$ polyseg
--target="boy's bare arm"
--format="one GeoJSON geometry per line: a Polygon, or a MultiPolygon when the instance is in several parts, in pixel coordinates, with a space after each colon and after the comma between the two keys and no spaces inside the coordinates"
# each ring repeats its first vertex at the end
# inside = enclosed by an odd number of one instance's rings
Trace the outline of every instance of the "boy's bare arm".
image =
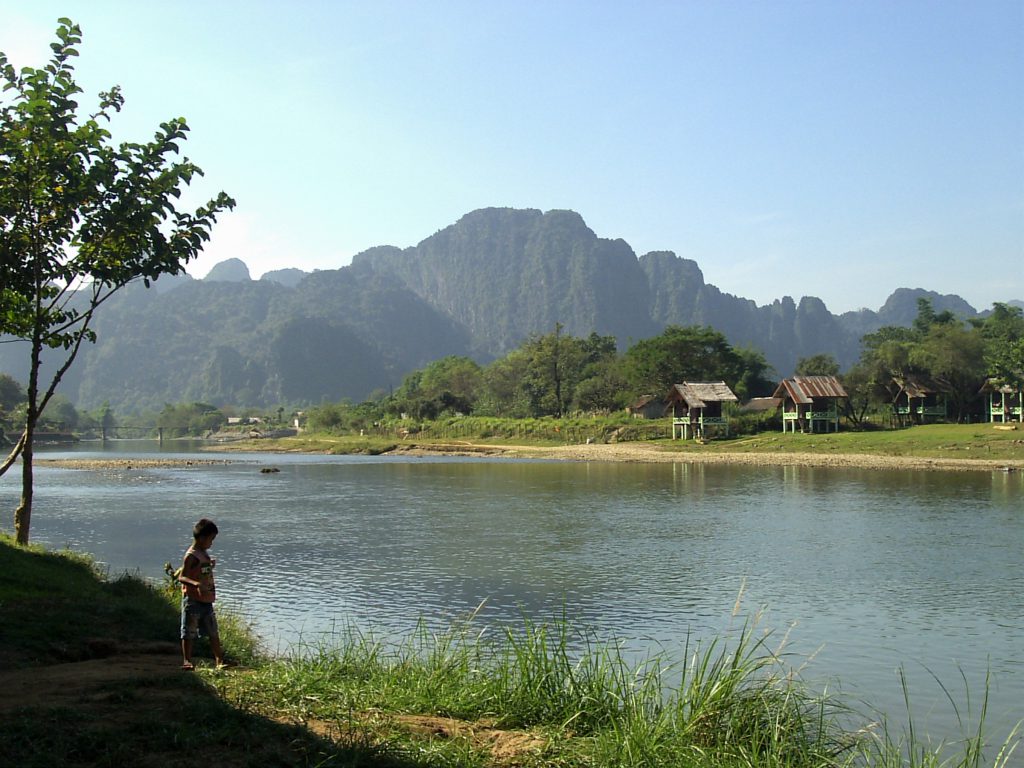
{"type": "Polygon", "coordinates": [[[178,581],[184,584],[195,587],[201,590],[201,582],[189,574],[195,573],[198,569],[198,560],[194,557],[190,555],[185,557],[179,577],[178,581]]]}

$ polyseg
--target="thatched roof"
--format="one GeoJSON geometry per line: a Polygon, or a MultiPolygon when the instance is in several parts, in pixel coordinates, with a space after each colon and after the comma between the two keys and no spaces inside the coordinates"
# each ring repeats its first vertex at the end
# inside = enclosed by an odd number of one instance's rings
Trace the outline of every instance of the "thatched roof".
{"type": "Polygon", "coordinates": [[[781,404],[780,398],[774,397],[754,397],[742,405],[739,410],[746,413],[753,412],[759,412],[770,411],[778,408],[781,404]]]}
{"type": "Polygon", "coordinates": [[[788,398],[799,404],[811,404],[815,398],[845,398],[849,396],[836,376],[817,375],[819,376],[795,376],[781,381],[773,395],[776,398],[788,398]]]}
{"type": "Polygon", "coordinates": [[[1022,387],[1009,384],[993,378],[988,378],[979,391],[979,393],[1001,393],[1013,395],[1019,393],[1022,387]]]}
{"type": "Polygon", "coordinates": [[[627,408],[634,410],[638,410],[643,408],[652,402],[656,398],[652,395],[647,395],[641,397],[627,408]]]}
{"type": "Polygon", "coordinates": [[[892,381],[898,387],[897,396],[902,393],[906,393],[911,398],[923,398],[929,395],[933,395],[945,391],[945,389],[928,377],[916,375],[909,375],[904,377],[893,377],[892,381]]]}
{"type": "Polygon", "coordinates": [[[680,384],[675,384],[669,394],[669,401],[681,401],[691,408],[705,408],[709,402],[737,402],[738,398],[723,380],[719,382],[684,382],[680,384]]]}

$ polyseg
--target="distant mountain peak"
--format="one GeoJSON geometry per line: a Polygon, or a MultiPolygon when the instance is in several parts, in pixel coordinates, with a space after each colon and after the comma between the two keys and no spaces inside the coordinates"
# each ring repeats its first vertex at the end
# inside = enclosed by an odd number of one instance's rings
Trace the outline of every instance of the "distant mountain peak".
{"type": "Polygon", "coordinates": [[[278,283],[287,287],[293,288],[306,277],[309,273],[297,268],[286,268],[266,272],[261,276],[260,280],[278,283]]]}
{"type": "Polygon", "coordinates": [[[245,282],[251,280],[250,272],[246,264],[241,260],[237,258],[230,258],[216,264],[203,279],[207,281],[234,282],[245,282]]]}

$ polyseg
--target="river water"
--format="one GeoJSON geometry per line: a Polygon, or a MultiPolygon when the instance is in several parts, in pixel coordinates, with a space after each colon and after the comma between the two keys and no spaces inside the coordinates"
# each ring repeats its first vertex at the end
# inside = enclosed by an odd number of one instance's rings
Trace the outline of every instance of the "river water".
{"type": "MultiPolygon", "coordinates": [[[[900,725],[907,720],[900,671],[908,681],[916,727],[946,739],[958,737],[957,714],[969,724],[976,720],[989,675],[989,727],[1003,736],[1024,712],[1024,473],[986,472],[955,473],[673,464],[612,464],[478,459],[226,454],[227,464],[181,468],[98,470],[38,468],[32,534],[35,543],[90,552],[115,573],[127,570],[157,579],[167,561],[178,564],[196,518],[212,517],[221,529],[215,546],[220,600],[245,612],[273,651],[320,639],[350,624],[383,637],[407,637],[420,621],[441,630],[481,606],[475,621],[481,626],[568,618],[604,639],[620,641],[628,653],[681,654],[685,644],[730,635],[752,620],[774,648],[785,638],[790,660],[812,684],[841,690],[843,697],[876,708],[900,725]]],[[[0,480],[0,530],[10,532],[20,477],[14,469],[0,480]]],[[[101,451],[79,450],[40,457],[106,458],[151,455],[153,444],[139,442],[101,451]]],[[[179,447],[170,458],[212,458],[179,447]]]]}

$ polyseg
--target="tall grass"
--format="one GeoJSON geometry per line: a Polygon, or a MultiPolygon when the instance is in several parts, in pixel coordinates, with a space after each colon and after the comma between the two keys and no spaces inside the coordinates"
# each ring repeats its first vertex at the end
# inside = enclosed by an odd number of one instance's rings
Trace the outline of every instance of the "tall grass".
{"type": "Polygon", "coordinates": [[[920,739],[911,726],[902,733],[874,723],[853,731],[848,724],[861,716],[830,694],[811,690],[751,621],[733,639],[687,644],[681,662],[664,653],[629,662],[619,643],[602,643],[565,620],[540,625],[524,619],[522,626],[493,631],[477,629],[471,620],[439,633],[421,624],[408,639],[390,645],[350,627],[328,641],[304,647],[232,684],[250,687],[233,692],[253,706],[270,708],[300,720],[313,719],[351,723],[365,712],[428,713],[549,734],[546,760],[553,764],[603,766],[858,766],[867,765],[900,768],[1004,768],[1021,736],[1015,728],[987,764],[982,722],[974,736],[960,743],[932,745],[920,739]]]}
{"type": "Polygon", "coordinates": [[[862,740],[858,745],[862,763],[886,768],[1002,768],[1009,765],[1021,740],[1021,731],[1024,721],[1017,722],[1001,742],[989,744],[986,729],[988,713],[988,697],[991,681],[987,674],[980,706],[973,727],[968,723],[972,715],[970,691],[965,677],[964,687],[967,710],[962,715],[956,699],[935,673],[930,673],[943,692],[954,713],[963,736],[960,740],[951,742],[944,739],[935,744],[918,730],[911,704],[911,693],[904,670],[900,668],[899,673],[906,710],[906,724],[898,728],[891,726],[887,718],[883,718],[877,729],[871,732],[872,738],[862,740]]]}

